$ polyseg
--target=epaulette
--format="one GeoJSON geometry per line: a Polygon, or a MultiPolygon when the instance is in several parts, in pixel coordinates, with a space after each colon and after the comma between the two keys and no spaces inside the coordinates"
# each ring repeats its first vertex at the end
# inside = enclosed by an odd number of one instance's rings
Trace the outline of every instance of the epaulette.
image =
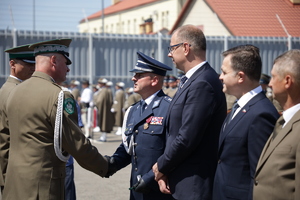
{"type": "Polygon", "coordinates": [[[165,100],[168,102],[171,102],[172,100],[172,98],[168,96],[165,96],[164,99],[165,100]]]}

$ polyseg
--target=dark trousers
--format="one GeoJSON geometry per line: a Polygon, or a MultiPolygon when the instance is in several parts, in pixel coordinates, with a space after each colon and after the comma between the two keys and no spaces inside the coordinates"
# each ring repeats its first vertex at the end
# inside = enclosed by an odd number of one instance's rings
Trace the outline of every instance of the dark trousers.
{"type": "Polygon", "coordinates": [[[65,187],[65,200],[76,200],[76,195],[74,179],[74,168],[73,163],[72,165],[66,166],[66,170],[65,187]]]}

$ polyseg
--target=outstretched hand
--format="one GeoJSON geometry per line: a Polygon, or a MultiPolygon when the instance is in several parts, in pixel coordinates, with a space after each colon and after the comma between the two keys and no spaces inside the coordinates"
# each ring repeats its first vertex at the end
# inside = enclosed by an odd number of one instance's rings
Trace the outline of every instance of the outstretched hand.
{"type": "Polygon", "coordinates": [[[114,157],[109,156],[105,155],[104,157],[107,159],[108,165],[108,170],[105,176],[103,177],[108,178],[118,171],[118,168],[116,163],[114,159],[114,157]]]}

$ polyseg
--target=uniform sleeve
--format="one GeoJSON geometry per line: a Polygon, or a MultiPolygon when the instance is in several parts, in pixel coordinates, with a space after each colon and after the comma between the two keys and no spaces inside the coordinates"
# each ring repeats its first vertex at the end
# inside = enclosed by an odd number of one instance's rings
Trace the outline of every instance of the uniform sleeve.
{"type": "Polygon", "coordinates": [[[69,92],[65,92],[63,111],[63,149],[73,156],[80,166],[99,175],[103,177],[107,172],[108,164],[105,158],[98,152],[97,148],[91,145],[90,141],[86,138],[82,132],[80,127],[78,125],[78,114],[75,100],[73,98],[69,92]]]}

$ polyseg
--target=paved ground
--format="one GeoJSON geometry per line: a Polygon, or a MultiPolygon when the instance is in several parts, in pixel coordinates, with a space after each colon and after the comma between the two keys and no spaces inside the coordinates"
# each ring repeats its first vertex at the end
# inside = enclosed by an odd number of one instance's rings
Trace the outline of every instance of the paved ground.
{"type": "MultiPolygon", "coordinates": [[[[129,189],[130,171],[131,167],[130,165],[123,169],[119,171],[110,178],[103,178],[91,172],[84,169],[78,165],[76,161],[74,161],[75,181],[77,200],[129,200],[129,189]]],[[[100,138],[100,133],[94,133],[93,140],[91,140],[92,144],[98,148],[99,152],[103,155],[112,155],[121,142],[121,136],[116,136],[114,133],[115,131],[107,135],[107,142],[100,142],[96,141],[100,138]]]]}

